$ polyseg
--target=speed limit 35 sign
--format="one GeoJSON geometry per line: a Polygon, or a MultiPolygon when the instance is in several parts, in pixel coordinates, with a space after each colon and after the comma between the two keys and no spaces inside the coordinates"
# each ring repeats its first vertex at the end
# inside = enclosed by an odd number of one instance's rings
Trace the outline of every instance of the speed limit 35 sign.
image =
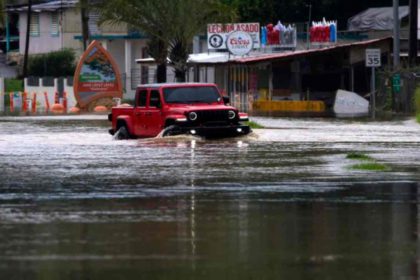
{"type": "Polygon", "coordinates": [[[379,49],[366,49],[366,67],[381,67],[381,50],[379,49]]]}

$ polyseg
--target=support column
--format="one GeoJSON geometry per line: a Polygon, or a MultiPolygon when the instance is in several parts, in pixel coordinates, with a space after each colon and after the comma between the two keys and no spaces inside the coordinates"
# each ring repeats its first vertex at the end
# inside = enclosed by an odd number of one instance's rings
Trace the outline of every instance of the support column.
{"type": "Polygon", "coordinates": [[[393,49],[393,64],[394,70],[398,69],[400,65],[400,30],[399,9],[399,0],[393,0],[393,21],[394,19],[393,38],[394,42],[393,49]]]}
{"type": "Polygon", "coordinates": [[[271,63],[269,66],[269,88],[268,97],[269,101],[272,101],[273,91],[273,68],[271,63]]]}
{"type": "MultiPolygon", "coordinates": [[[[6,52],[7,54],[10,50],[10,33],[9,20],[7,12],[5,14],[6,20],[5,18],[6,24],[6,52]]],[[[0,89],[1,91],[1,87],[0,89]]]]}
{"type": "Polygon", "coordinates": [[[130,40],[125,40],[125,77],[126,93],[131,93],[132,89],[131,84],[131,79],[132,57],[132,44],[130,40]]]}
{"type": "Polygon", "coordinates": [[[5,94],[4,78],[0,77],[0,113],[4,112],[5,110],[5,105],[4,101],[6,93],[5,94]]]}

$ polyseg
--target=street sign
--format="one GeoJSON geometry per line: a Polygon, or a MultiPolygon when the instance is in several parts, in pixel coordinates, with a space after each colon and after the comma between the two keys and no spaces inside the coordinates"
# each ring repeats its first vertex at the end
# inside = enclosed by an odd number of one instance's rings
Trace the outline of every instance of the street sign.
{"type": "Polygon", "coordinates": [[[366,67],[381,67],[381,50],[379,49],[366,49],[366,67]]]}
{"type": "Polygon", "coordinates": [[[395,74],[392,79],[392,85],[395,93],[399,93],[401,90],[401,75],[399,74],[395,74]]]}

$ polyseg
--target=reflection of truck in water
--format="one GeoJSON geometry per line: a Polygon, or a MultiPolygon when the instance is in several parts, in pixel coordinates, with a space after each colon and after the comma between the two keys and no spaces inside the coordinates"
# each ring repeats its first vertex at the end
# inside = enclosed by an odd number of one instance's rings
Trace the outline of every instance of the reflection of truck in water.
{"type": "Polygon", "coordinates": [[[124,139],[142,137],[154,137],[160,134],[164,136],[183,134],[195,135],[209,138],[238,136],[248,134],[250,130],[249,126],[240,123],[248,120],[248,115],[240,112],[235,108],[225,104],[229,102],[229,98],[222,96],[214,84],[192,83],[179,83],[177,84],[158,84],[142,85],[137,88],[135,99],[135,103],[133,107],[114,107],[111,114],[109,115],[109,119],[112,123],[112,127],[110,133],[120,139],[124,139]]]}

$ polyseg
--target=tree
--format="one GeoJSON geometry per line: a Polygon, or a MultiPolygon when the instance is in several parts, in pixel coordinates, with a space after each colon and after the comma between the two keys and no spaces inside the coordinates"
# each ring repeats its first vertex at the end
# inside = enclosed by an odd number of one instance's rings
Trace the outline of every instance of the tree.
{"type": "Polygon", "coordinates": [[[5,12],[5,0],[0,0],[0,28],[3,28],[4,27],[5,17],[6,19],[5,12]]]}
{"type": "MultiPolygon", "coordinates": [[[[171,60],[171,64],[175,69],[177,80],[181,81],[185,80],[185,74],[187,70],[187,61],[191,48],[193,37],[201,32],[205,31],[206,24],[215,21],[222,21],[235,15],[234,11],[229,5],[225,4],[218,0],[162,0],[158,1],[154,0],[108,0],[99,9],[103,22],[110,22],[116,24],[124,23],[136,28],[150,37],[151,41],[155,44],[149,44],[152,56],[157,62],[160,68],[166,67],[168,53],[171,60]]],[[[164,71],[158,72],[158,82],[162,82],[166,81],[166,74],[163,78],[164,71]]]]}
{"type": "Polygon", "coordinates": [[[86,50],[88,44],[89,38],[89,28],[88,24],[89,20],[89,0],[80,0],[79,3],[81,16],[82,36],[83,46],[83,50],[86,50]]]}

